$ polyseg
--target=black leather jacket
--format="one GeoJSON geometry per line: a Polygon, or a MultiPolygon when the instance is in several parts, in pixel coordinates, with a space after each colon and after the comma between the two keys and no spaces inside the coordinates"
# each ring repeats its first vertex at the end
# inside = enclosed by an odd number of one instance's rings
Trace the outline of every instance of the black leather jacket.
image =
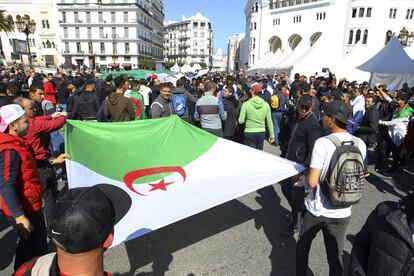
{"type": "Polygon", "coordinates": [[[414,275],[414,245],[408,220],[414,213],[414,194],[410,194],[398,203],[394,202],[383,202],[371,213],[361,230],[356,236],[353,245],[350,264],[349,275],[372,275],[378,276],[387,275],[397,276],[414,275]]]}
{"type": "Polygon", "coordinates": [[[296,124],[294,124],[287,150],[286,159],[299,163],[305,166],[309,166],[310,164],[313,147],[316,140],[322,136],[322,129],[314,113],[311,113],[307,118],[303,119],[299,119],[296,124]]]}

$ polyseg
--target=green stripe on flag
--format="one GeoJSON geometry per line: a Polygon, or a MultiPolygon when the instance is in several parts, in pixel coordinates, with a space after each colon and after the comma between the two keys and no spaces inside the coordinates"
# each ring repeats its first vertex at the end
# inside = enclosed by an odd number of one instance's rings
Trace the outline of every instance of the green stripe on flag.
{"type": "MultiPolygon", "coordinates": [[[[178,166],[183,167],[203,154],[217,141],[217,137],[195,127],[182,120],[177,116],[172,116],[167,118],[137,121],[122,123],[99,123],[68,120],[66,124],[65,137],[65,152],[71,155],[71,160],[81,164],[106,177],[122,182],[125,174],[132,171],[156,167],[178,166]]],[[[153,175],[141,178],[137,183],[145,183],[159,179],[169,174],[153,175]]]]}

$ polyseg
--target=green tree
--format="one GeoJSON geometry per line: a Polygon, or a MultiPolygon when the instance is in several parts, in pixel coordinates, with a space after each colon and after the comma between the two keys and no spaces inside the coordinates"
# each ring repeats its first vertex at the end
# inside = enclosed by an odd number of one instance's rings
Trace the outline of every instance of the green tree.
{"type": "MultiPolygon", "coordinates": [[[[0,10],[0,33],[3,32],[4,32],[7,34],[14,31],[14,23],[13,19],[11,15],[6,15],[6,11],[4,10],[0,10]]],[[[0,35],[0,59],[2,58],[4,59],[5,57],[2,44],[1,37],[0,35]]]]}
{"type": "Polygon", "coordinates": [[[198,64],[203,68],[201,69],[206,69],[207,68],[207,64],[205,62],[202,62],[198,64]]]}
{"type": "Polygon", "coordinates": [[[175,62],[169,61],[165,61],[165,66],[168,70],[169,69],[175,65],[175,62]]]}
{"type": "Polygon", "coordinates": [[[155,70],[155,64],[154,60],[148,59],[144,59],[139,62],[139,65],[140,69],[153,70],[155,70]]]}

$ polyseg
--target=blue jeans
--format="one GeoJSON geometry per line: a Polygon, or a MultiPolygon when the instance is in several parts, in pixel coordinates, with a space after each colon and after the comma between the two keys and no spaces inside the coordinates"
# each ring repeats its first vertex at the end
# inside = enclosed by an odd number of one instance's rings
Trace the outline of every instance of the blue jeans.
{"type": "Polygon", "coordinates": [[[274,127],[275,141],[274,140],[275,145],[278,145],[279,143],[280,125],[281,121],[283,117],[283,112],[272,112],[271,115],[272,115],[273,127],[274,127]]]}

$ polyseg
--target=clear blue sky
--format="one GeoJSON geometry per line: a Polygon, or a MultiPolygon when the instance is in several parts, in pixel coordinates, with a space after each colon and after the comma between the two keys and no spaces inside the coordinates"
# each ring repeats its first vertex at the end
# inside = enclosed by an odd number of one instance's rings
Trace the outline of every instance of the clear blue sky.
{"type": "Polygon", "coordinates": [[[245,18],[243,10],[246,4],[246,0],[163,0],[164,6],[165,20],[181,20],[182,15],[189,17],[195,15],[198,11],[204,16],[210,19],[212,26],[214,38],[214,53],[218,48],[222,48],[223,52],[227,53],[227,48],[228,38],[235,33],[245,32],[245,18]]]}

